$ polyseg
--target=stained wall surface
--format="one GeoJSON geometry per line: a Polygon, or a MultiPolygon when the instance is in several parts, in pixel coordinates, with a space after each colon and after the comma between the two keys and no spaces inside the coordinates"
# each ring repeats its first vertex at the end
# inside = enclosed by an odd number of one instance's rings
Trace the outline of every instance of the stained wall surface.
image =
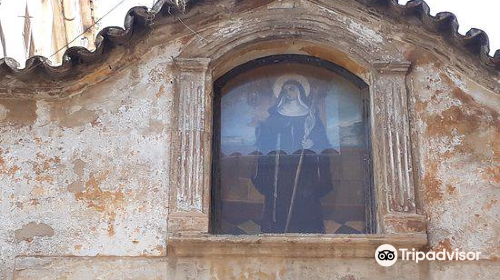
{"type": "Polygon", "coordinates": [[[0,110],[2,118],[0,158],[1,168],[0,184],[2,188],[1,203],[2,207],[1,246],[1,267],[4,278],[12,272],[15,255],[64,255],[87,256],[105,255],[120,256],[160,256],[166,253],[166,218],[168,210],[168,161],[170,102],[169,55],[175,54],[175,50],[166,50],[161,56],[151,55],[151,64],[143,68],[132,67],[104,82],[90,86],[80,93],[64,99],[42,100],[1,100],[0,110]]]}
{"type": "MultiPolygon", "coordinates": [[[[61,86],[61,96],[48,97],[42,93],[58,89],[37,89],[41,95],[0,98],[0,279],[309,279],[393,279],[396,274],[402,279],[493,279],[500,271],[500,77],[497,72],[486,70],[459,51],[454,50],[437,35],[427,33],[416,24],[396,22],[345,1],[329,5],[319,1],[248,1],[238,4],[233,1],[220,1],[216,10],[203,4],[189,12],[183,22],[167,19],[132,48],[119,47],[104,63],[73,84],[61,86]],[[177,183],[169,179],[172,118],[178,113],[174,108],[172,95],[174,79],[173,58],[179,55],[187,42],[194,39],[211,41],[230,37],[276,12],[292,14],[302,10],[327,16],[334,23],[345,27],[345,34],[356,41],[359,49],[382,58],[391,56],[412,62],[407,83],[410,93],[410,108],[419,212],[427,216],[428,249],[480,251],[482,260],[474,262],[400,262],[392,268],[381,268],[372,258],[324,258],[320,259],[237,257],[176,258],[167,254],[167,223],[169,192],[177,183]]],[[[314,49],[301,49],[299,43],[296,52],[330,59],[340,64],[347,62],[333,50],[326,54],[314,49]]],[[[370,76],[364,70],[351,67],[362,79],[370,76]]],[[[7,96],[9,90],[3,87],[0,96],[7,96]]],[[[258,49],[244,55],[259,55],[258,49]]]]}

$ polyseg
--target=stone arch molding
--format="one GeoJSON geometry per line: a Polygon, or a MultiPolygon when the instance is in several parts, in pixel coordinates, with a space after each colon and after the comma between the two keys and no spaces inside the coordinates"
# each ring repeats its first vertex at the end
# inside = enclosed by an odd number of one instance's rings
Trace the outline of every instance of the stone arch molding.
{"type": "MultiPolygon", "coordinates": [[[[347,18],[334,18],[331,14],[321,10],[315,10],[311,8],[289,8],[284,7],[253,13],[249,16],[243,17],[236,22],[229,22],[225,25],[210,27],[198,33],[187,43],[183,47],[178,59],[205,58],[210,60],[211,73],[217,78],[236,66],[255,58],[287,51],[292,53],[309,54],[315,56],[315,52],[324,52],[319,56],[325,56],[327,52],[332,51],[339,56],[345,56],[345,61],[338,60],[332,61],[344,67],[362,78],[367,78],[366,71],[372,67],[373,63],[380,60],[391,61],[403,61],[403,55],[383,38],[377,31],[367,29],[347,18]],[[239,60],[231,63],[230,61],[246,52],[254,52],[253,58],[250,54],[247,60],[239,60]]],[[[326,60],[331,60],[335,57],[326,57],[326,60]]]]}
{"type": "MultiPolygon", "coordinates": [[[[298,8],[290,9],[285,5],[271,11],[267,10],[261,15],[252,14],[252,18],[247,17],[237,22],[230,22],[225,26],[210,27],[197,34],[184,46],[179,56],[174,59],[175,69],[174,105],[175,115],[172,139],[171,170],[171,180],[168,225],[171,245],[187,244],[186,239],[178,236],[208,235],[210,211],[212,119],[213,81],[233,68],[251,60],[270,55],[281,54],[305,54],[325,59],[345,68],[360,77],[369,85],[371,108],[370,112],[374,185],[375,212],[377,229],[373,236],[386,235],[408,236],[408,242],[426,244],[426,224],[424,215],[417,214],[415,193],[414,164],[413,154],[418,150],[411,140],[409,100],[411,93],[406,85],[406,78],[410,65],[390,44],[376,34],[369,33],[373,38],[360,37],[359,33],[346,28],[346,20],[340,16],[336,17],[325,11],[314,11],[298,8]]],[[[183,250],[178,246],[178,253],[183,250]]]]}

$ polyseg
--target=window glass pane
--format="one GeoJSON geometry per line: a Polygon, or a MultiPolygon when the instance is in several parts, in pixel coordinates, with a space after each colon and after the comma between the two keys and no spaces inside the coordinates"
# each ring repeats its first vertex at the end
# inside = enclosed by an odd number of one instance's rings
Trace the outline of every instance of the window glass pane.
{"type": "Polygon", "coordinates": [[[366,232],[367,192],[369,188],[367,129],[365,90],[361,89],[351,80],[323,67],[295,61],[293,57],[279,63],[263,64],[243,71],[232,78],[217,92],[215,121],[216,133],[221,133],[215,137],[213,210],[212,223],[214,233],[237,234],[282,233],[336,233],[349,234],[366,232]]]}

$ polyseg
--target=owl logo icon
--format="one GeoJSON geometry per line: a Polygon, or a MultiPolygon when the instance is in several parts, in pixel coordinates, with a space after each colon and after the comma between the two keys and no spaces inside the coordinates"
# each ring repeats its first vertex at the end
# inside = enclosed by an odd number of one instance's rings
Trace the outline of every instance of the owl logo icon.
{"type": "Polygon", "coordinates": [[[393,265],[397,260],[397,252],[396,248],[389,244],[383,244],[378,247],[375,253],[375,258],[378,264],[382,266],[388,267],[393,265]]]}

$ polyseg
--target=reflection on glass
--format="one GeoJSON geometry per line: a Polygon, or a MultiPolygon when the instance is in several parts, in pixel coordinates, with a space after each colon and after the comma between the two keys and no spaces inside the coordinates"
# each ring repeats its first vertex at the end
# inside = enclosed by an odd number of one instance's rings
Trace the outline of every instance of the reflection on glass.
{"type": "Polygon", "coordinates": [[[350,81],[334,72],[317,66],[288,61],[283,63],[260,66],[244,72],[231,79],[220,91],[220,112],[219,127],[220,131],[219,154],[215,161],[217,195],[213,200],[216,215],[213,219],[213,232],[218,233],[241,234],[275,233],[365,233],[365,193],[369,180],[364,163],[368,153],[365,136],[366,121],[363,117],[363,92],[350,81]]]}

